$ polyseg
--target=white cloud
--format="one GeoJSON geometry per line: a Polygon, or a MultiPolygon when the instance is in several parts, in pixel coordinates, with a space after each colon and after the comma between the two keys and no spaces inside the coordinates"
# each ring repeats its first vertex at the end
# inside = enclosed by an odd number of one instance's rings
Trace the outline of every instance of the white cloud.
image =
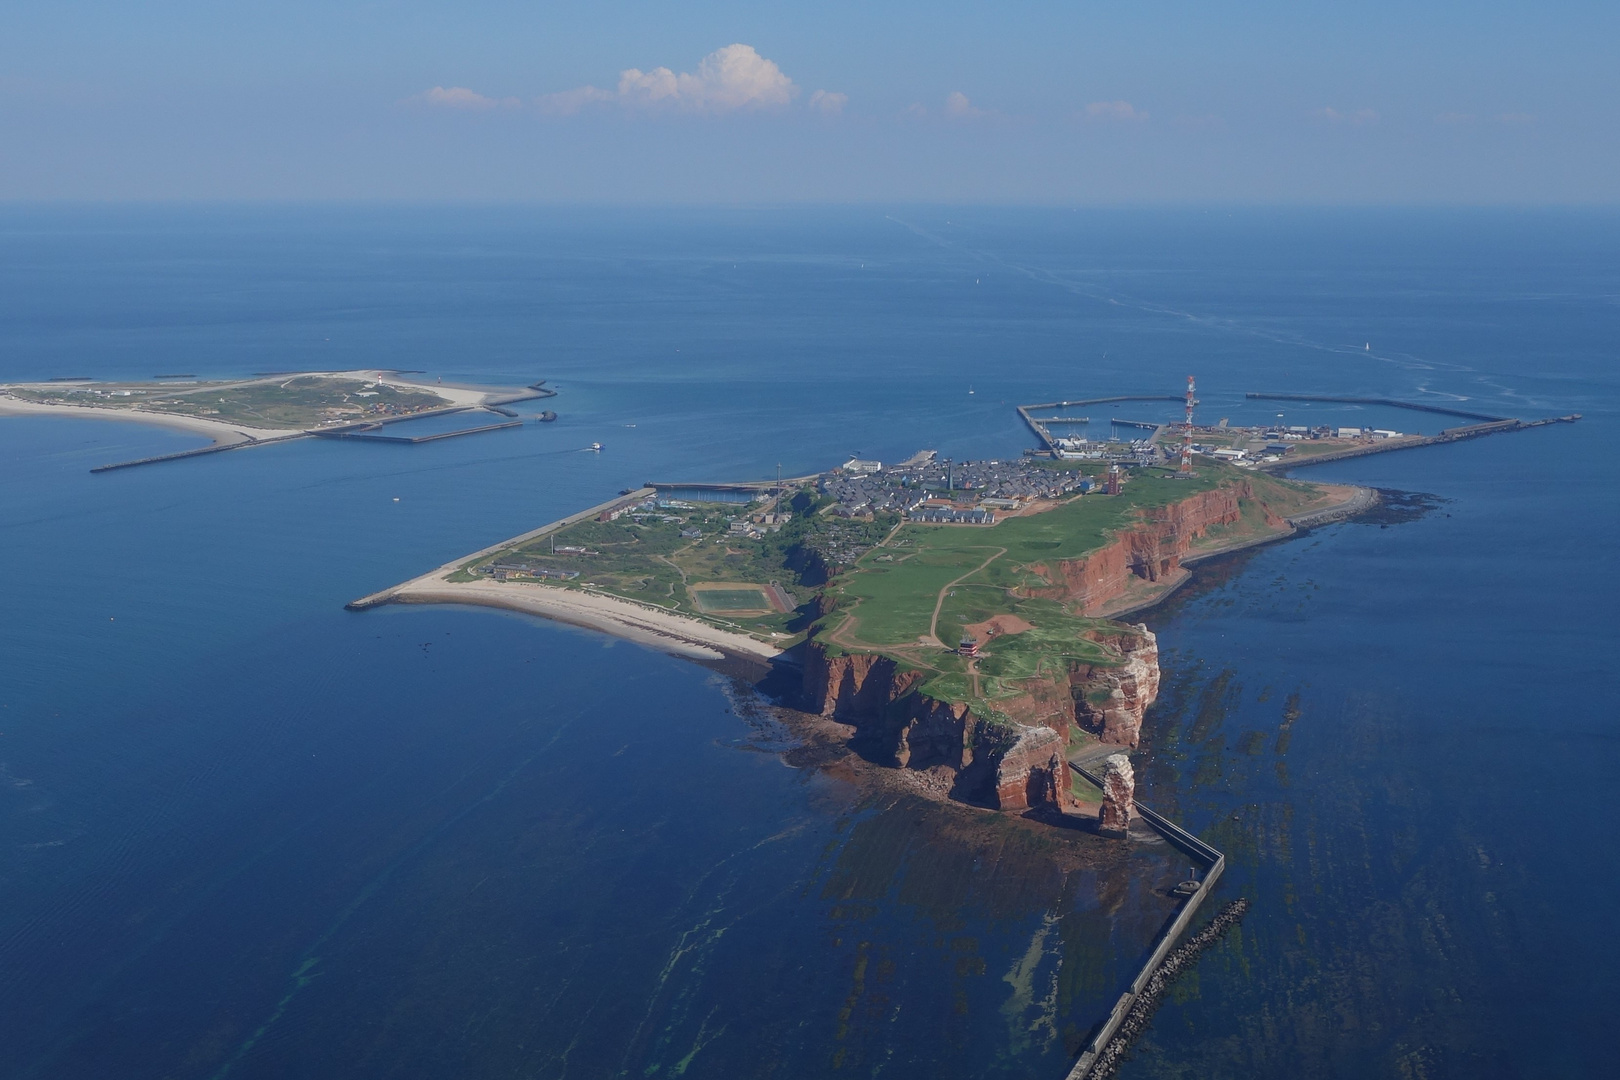
{"type": "Polygon", "coordinates": [[[826,115],[835,115],[840,114],[848,102],[848,98],[846,94],[818,89],[809,98],[808,105],[811,110],[826,115]]]}
{"type": "Polygon", "coordinates": [[[1111,101],[1093,102],[1086,105],[1084,111],[1085,118],[1094,121],[1140,122],[1148,120],[1149,114],[1134,107],[1131,103],[1121,100],[1111,101]]]}
{"type": "Polygon", "coordinates": [[[775,63],[761,56],[751,45],[733,44],[717,50],[702,59],[695,73],[676,73],[664,66],[646,72],[633,68],[621,72],[615,99],[624,106],[645,108],[673,108],[685,111],[717,113],[787,106],[801,91],[775,63]]]}
{"type": "MultiPolygon", "coordinates": [[[[674,111],[711,114],[776,109],[790,105],[802,91],[774,62],[760,55],[752,46],[738,43],[718,49],[701,59],[695,72],[676,73],[666,66],[645,71],[635,68],[622,70],[614,90],[586,85],[534,98],[533,108],[547,116],[573,116],[593,106],[611,106],[640,111],[674,111]]],[[[467,88],[438,86],[408,100],[414,103],[466,110],[483,110],[521,105],[517,98],[491,99],[467,88]]],[[[819,89],[810,99],[809,108],[827,116],[841,112],[848,100],[845,94],[819,89]]]]}
{"type": "Polygon", "coordinates": [[[480,94],[466,87],[450,87],[436,86],[407,100],[411,102],[442,108],[477,111],[506,107],[515,107],[521,103],[515,98],[494,99],[480,94]]]}
{"type": "Polygon", "coordinates": [[[596,103],[610,102],[616,100],[616,95],[612,92],[588,85],[565,91],[542,95],[535,100],[535,107],[543,114],[557,116],[574,115],[587,106],[596,103]]]}
{"type": "Polygon", "coordinates": [[[1380,116],[1375,110],[1364,108],[1346,114],[1330,107],[1324,107],[1312,113],[1313,118],[1323,122],[1334,124],[1348,124],[1352,126],[1364,126],[1378,123],[1380,116]]]}
{"type": "Polygon", "coordinates": [[[944,108],[945,114],[949,117],[955,119],[970,119],[989,115],[989,111],[978,108],[972,105],[968,97],[960,91],[953,91],[947,96],[944,108]]]}

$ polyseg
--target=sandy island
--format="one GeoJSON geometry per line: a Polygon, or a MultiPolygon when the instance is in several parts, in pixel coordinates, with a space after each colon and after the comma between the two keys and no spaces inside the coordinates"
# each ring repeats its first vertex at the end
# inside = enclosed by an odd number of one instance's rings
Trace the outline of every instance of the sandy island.
{"type": "MultiPolygon", "coordinates": [[[[6,395],[5,390],[12,387],[40,390],[51,390],[80,385],[48,382],[19,382],[0,386],[0,415],[26,415],[122,421],[165,427],[208,437],[214,445],[234,445],[251,442],[266,442],[301,437],[331,426],[353,423],[352,418],[308,428],[264,428],[188,415],[146,410],[140,408],[31,402],[6,395]]],[[[336,377],[377,380],[433,393],[444,399],[443,407],[481,407],[492,397],[510,395],[511,388],[489,388],[418,381],[398,375],[386,369],[359,369],[355,370],[298,372],[268,377],[219,381],[222,388],[267,384],[303,376],[336,377]]],[[[178,389],[194,385],[188,381],[169,384],[178,389]]],[[[106,385],[130,385],[123,381],[107,380],[106,385]]],[[[99,385],[102,380],[91,380],[82,385],[99,385]]]]}

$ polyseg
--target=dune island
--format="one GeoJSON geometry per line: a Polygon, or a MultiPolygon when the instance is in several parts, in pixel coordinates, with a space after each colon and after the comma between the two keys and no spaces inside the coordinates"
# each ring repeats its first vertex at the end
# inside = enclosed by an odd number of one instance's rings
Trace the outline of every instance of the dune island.
{"type": "MultiPolygon", "coordinates": [[[[209,437],[209,446],[98,466],[93,473],[171,461],[222,451],[275,444],[308,437],[414,443],[521,426],[519,414],[505,406],[521,401],[556,396],[542,381],[518,388],[480,387],[413,380],[412,373],[383,369],[277,372],[236,379],[200,379],[193,375],[165,375],[145,381],[107,381],[62,376],[44,381],[0,384],[0,416],[36,415],[140,422],[209,437]],[[382,433],[388,425],[434,417],[475,413],[493,414],[497,419],[427,435],[407,436],[382,433]]],[[[556,419],[548,410],[535,419],[556,419]]]]}

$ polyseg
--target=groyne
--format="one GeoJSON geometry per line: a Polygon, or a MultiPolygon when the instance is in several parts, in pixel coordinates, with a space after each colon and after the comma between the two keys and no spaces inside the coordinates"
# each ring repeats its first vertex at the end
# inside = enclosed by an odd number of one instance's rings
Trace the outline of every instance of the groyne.
{"type": "Polygon", "coordinates": [[[295,432],[284,436],[268,438],[245,438],[237,441],[218,443],[207,446],[93,467],[89,471],[94,474],[139,466],[166,462],[250,447],[275,444],[307,437],[307,432],[295,432]]]}
{"type": "MultiPolygon", "coordinates": [[[[1139,1003],[1156,1003],[1157,995],[1153,992],[1153,981],[1161,965],[1186,929],[1224,870],[1224,854],[1137,801],[1135,808],[1146,821],[1169,842],[1193,858],[1205,864],[1206,869],[1196,891],[1189,895],[1175,917],[1160,935],[1153,949],[1128,988],[1121,996],[1067,1075],[1066,1080],[1086,1080],[1108,1074],[1097,1072],[1106,1053],[1134,1014],[1140,1017],[1136,1032],[1145,1021],[1145,1015],[1135,1013],[1139,1003]]],[[[1100,789],[1104,786],[1102,779],[1074,762],[1069,762],[1072,770],[1100,789]]],[[[1117,1052],[1110,1060],[1117,1060],[1117,1052]]]]}

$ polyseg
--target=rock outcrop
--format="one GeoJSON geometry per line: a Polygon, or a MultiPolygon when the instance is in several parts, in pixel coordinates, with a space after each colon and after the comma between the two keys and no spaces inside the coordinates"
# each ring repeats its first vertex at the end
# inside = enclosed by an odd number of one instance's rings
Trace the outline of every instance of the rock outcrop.
{"type": "Polygon", "coordinates": [[[1073,703],[1066,691],[1060,695],[1066,708],[1052,708],[1059,727],[977,716],[967,705],[936,700],[917,691],[923,673],[903,669],[890,658],[874,654],[832,654],[813,642],[807,651],[804,673],[804,692],[808,709],[855,727],[852,746],[868,758],[901,768],[922,769],[943,765],[955,773],[952,795],[960,799],[1007,810],[1021,810],[1042,805],[1064,807],[1072,803],[1065,755],[1073,703]]]}
{"type": "Polygon", "coordinates": [[[1030,680],[1020,695],[996,700],[997,716],[978,716],[967,704],[939,701],[919,691],[925,675],[880,654],[833,652],[812,641],[806,651],[803,686],[807,709],[853,726],[852,746],[869,759],[902,768],[921,770],[944,765],[956,775],[951,794],[964,800],[1009,810],[1048,805],[1062,808],[1072,804],[1065,753],[1076,722],[1098,733],[1105,742],[1134,746],[1138,740],[1144,711],[1157,695],[1159,676],[1156,639],[1144,626],[1123,627],[1099,639],[1119,653],[1122,664],[1074,664],[1064,676],[1030,680]]]}
{"type": "Polygon", "coordinates": [[[996,806],[1005,809],[1022,809],[1036,806],[1067,807],[1073,802],[1066,758],[1067,742],[1053,729],[1045,727],[1031,727],[1020,729],[1012,743],[1001,750],[995,763],[996,806]]]}
{"type": "Polygon", "coordinates": [[[1082,727],[1096,734],[1103,743],[1133,747],[1138,745],[1145,709],[1156,700],[1160,678],[1156,637],[1144,624],[1137,624],[1131,633],[1121,632],[1106,640],[1124,659],[1121,665],[1074,665],[1069,674],[1075,703],[1076,719],[1082,727]]]}
{"type": "MultiPolygon", "coordinates": [[[[1024,589],[1024,594],[1062,600],[1079,614],[1094,615],[1125,593],[1133,578],[1156,582],[1178,570],[1192,543],[1213,527],[1237,523],[1241,518],[1241,501],[1255,498],[1252,485],[1245,479],[1192,495],[1164,507],[1145,510],[1136,525],[1117,534],[1107,545],[1080,558],[1035,565],[1029,568],[1051,584],[1024,589]]],[[[1269,524],[1280,528],[1284,520],[1256,499],[1269,524]]]]}
{"type": "Polygon", "coordinates": [[[1103,800],[1099,812],[1098,832],[1102,835],[1115,838],[1126,838],[1134,809],[1134,772],[1127,756],[1121,753],[1109,756],[1106,760],[1103,775],[1103,800]]]}

